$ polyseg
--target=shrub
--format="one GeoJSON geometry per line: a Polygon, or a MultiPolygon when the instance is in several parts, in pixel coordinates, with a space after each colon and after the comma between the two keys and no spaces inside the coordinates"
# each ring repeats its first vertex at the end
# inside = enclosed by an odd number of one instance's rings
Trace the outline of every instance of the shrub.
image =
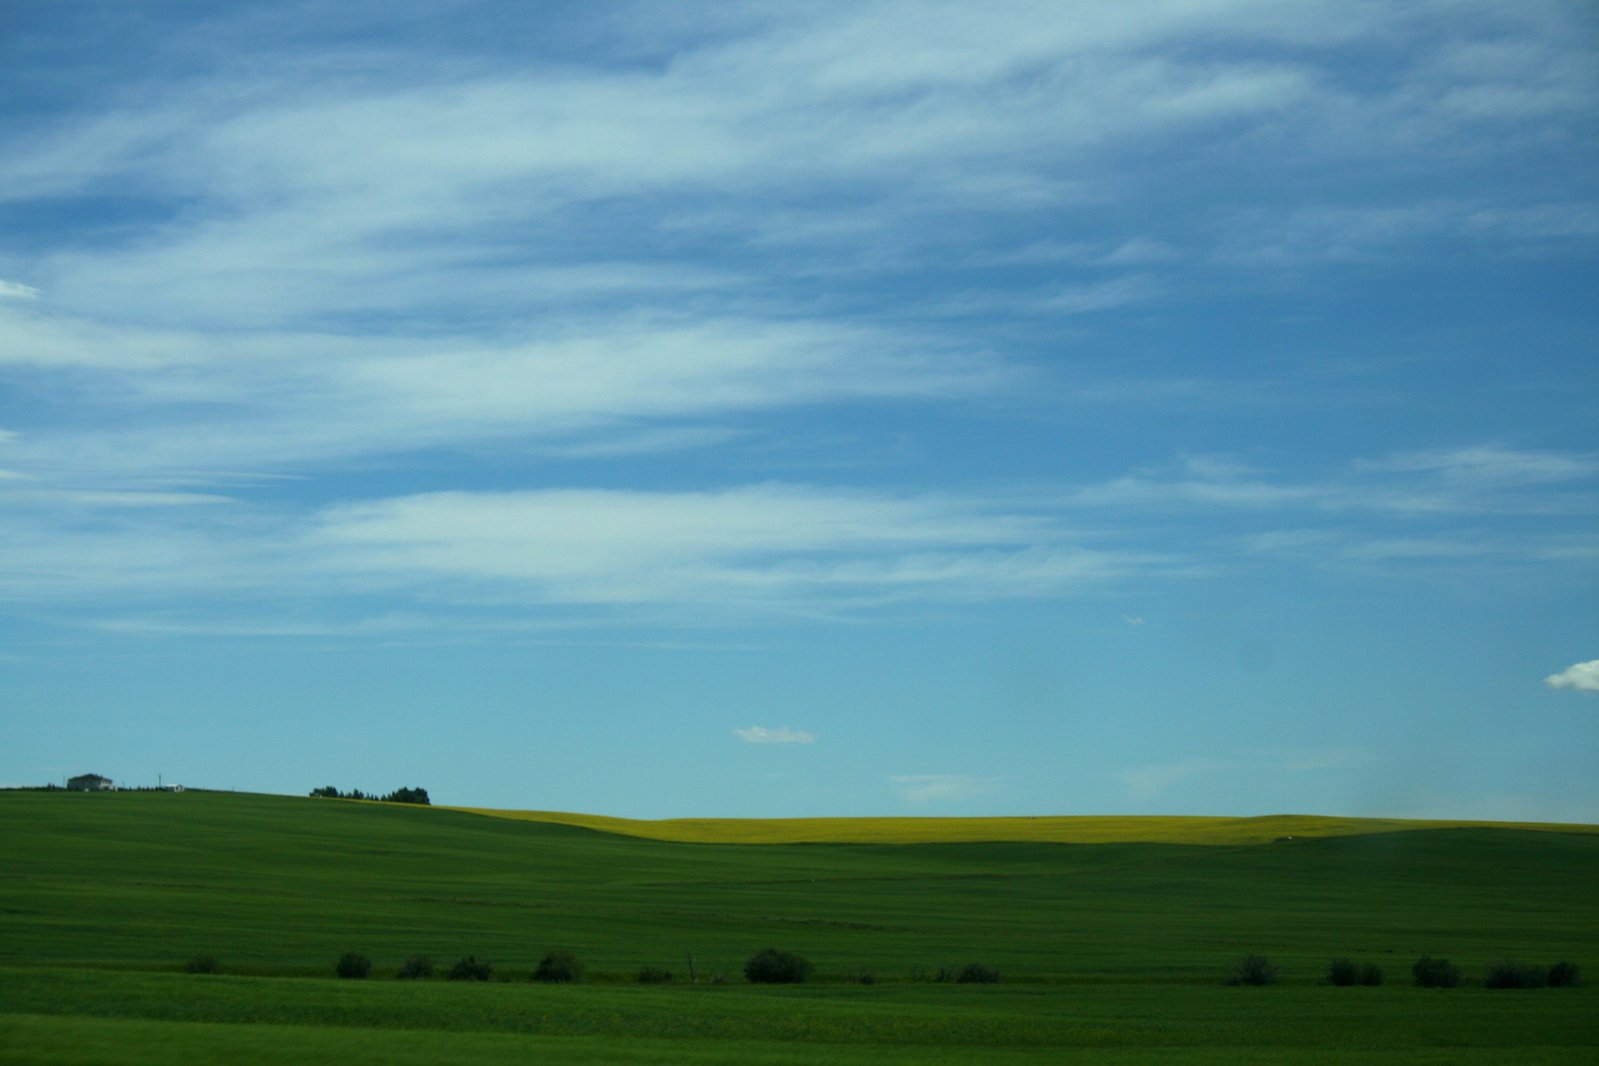
{"type": "Polygon", "coordinates": [[[1278,969],[1263,956],[1255,954],[1245,956],[1228,976],[1226,983],[1230,985],[1239,985],[1262,986],[1274,983],[1278,976],[1278,969]]]}
{"type": "Polygon", "coordinates": [[[1415,983],[1421,987],[1455,988],[1463,982],[1460,970],[1446,959],[1435,959],[1428,956],[1423,956],[1411,967],[1415,983]]]}
{"type": "Polygon", "coordinates": [[[361,979],[369,976],[372,964],[369,958],[357,952],[346,952],[336,961],[335,970],[338,977],[349,979],[361,979]]]}
{"type": "Polygon", "coordinates": [[[1494,989],[1527,989],[1544,987],[1548,982],[1548,975],[1544,968],[1511,960],[1494,962],[1488,969],[1483,981],[1484,987],[1494,989]]]}
{"type": "Polygon", "coordinates": [[[851,972],[846,979],[851,982],[866,985],[871,985],[875,983],[875,975],[869,968],[860,968],[851,972]]]}
{"type": "Polygon", "coordinates": [[[1563,960],[1550,967],[1547,976],[1548,987],[1571,987],[1577,985],[1579,981],[1579,974],[1578,967],[1574,964],[1563,960]]]}
{"type": "Polygon", "coordinates": [[[398,973],[398,977],[402,979],[425,979],[431,977],[434,969],[434,965],[430,957],[423,955],[417,955],[409,958],[403,963],[398,973]]]}
{"type": "Polygon", "coordinates": [[[186,972],[193,974],[217,974],[221,972],[221,964],[215,956],[209,955],[202,955],[191,959],[186,965],[186,972]]]}
{"type": "Polygon", "coordinates": [[[564,950],[555,950],[546,954],[540,961],[533,975],[534,979],[538,981],[556,983],[568,983],[580,981],[584,969],[572,951],[564,950]]]}
{"type": "Polygon", "coordinates": [[[977,962],[971,962],[960,968],[954,977],[955,983],[967,983],[992,984],[1001,982],[1001,975],[998,970],[977,962]]]}
{"type": "Polygon", "coordinates": [[[493,969],[492,964],[486,961],[480,962],[470,955],[457,961],[451,968],[448,975],[450,980],[471,980],[488,981],[492,975],[493,969]]]}
{"type": "Polygon", "coordinates": [[[752,983],[802,983],[813,973],[813,965],[799,954],[768,947],[753,956],[744,965],[745,978],[752,983]]]}
{"type": "Polygon", "coordinates": [[[1329,964],[1327,983],[1337,986],[1350,986],[1354,985],[1379,986],[1384,983],[1384,975],[1380,967],[1373,963],[1358,964],[1345,958],[1336,958],[1329,964]]]}
{"type": "Polygon", "coordinates": [[[645,966],[639,970],[636,978],[638,983],[649,984],[670,983],[673,979],[672,973],[664,969],[651,966],[645,966]]]}

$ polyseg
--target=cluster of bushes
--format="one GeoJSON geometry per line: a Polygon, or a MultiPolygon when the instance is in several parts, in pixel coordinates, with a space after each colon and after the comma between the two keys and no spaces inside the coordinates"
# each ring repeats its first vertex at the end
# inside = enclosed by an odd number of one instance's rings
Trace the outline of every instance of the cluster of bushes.
{"type": "Polygon", "coordinates": [[[309,796],[317,798],[330,798],[366,800],[424,805],[430,805],[430,799],[425,788],[415,788],[403,787],[385,795],[369,794],[359,789],[353,789],[347,792],[342,792],[332,785],[311,790],[309,796]]]}
{"type": "Polygon", "coordinates": [[[1343,957],[1333,960],[1329,967],[1328,983],[1337,986],[1378,986],[1384,984],[1384,974],[1380,967],[1372,963],[1356,963],[1343,957]]]}
{"type": "Polygon", "coordinates": [[[1278,968],[1265,957],[1257,954],[1249,954],[1239,961],[1227,976],[1226,983],[1230,985],[1262,986],[1275,983],[1279,975],[1278,968]]]}
{"type": "MultiPolygon", "coordinates": [[[[1579,980],[1579,970],[1575,964],[1562,960],[1547,968],[1506,959],[1492,964],[1485,973],[1482,983],[1486,989],[1522,989],[1575,986],[1579,980]]],[[[1459,969],[1447,960],[1423,956],[1413,967],[1414,980],[1418,986],[1452,988],[1464,984],[1464,979],[1459,969]]]]}
{"type": "Polygon", "coordinates": [[[810,961],[795,953],[768,947],[756,953],[744,964],[745,979],[752,983],[778,984],[801,983],[808,979],[814,969],[810,961]]]}
{"type": "MultiPolygon", "coordinates": [[[[543,957],[532,975],[532,980],[556,983],[579,982],[583,973],[582,964],[570,950],[554,950],[543,957]]],[[[445,974],[452,981],[487,981],[493,979],[494,967],[491,962],[468,955],[455,962],[445,974]]],[[[364,954],[348,951],[336,961],[334,968],[337,977],[349,979],[365,979],[372,973],[372,963],[364,954]]],[[[423,980],[431,978],[435,971],[433,960],[427,955],[414,955],[405,960],[395,976],[400,979],[423,980]]],[[[195,969],[204,959],[198,959],[189,964],[190,972],[217,972],[216,969],[195,969]]],[[[210,959],[210,965],[215,966],[215,959],[210,959]]]]}
{"type": "Polygon", "coordinates": [[[971,962],[959,967],[939,967],[932,980],[941,983],[978,984],[994,984],[1002,981],[1002,974],[996,969],[983,963],[971,962]]]}
{"type": "Polygon", "coordinates": [[[493,974],[493,966],[490,962],[477,960],[473,954],[458,960],[450,969],[447,976],[451,981],[489,981],[493,974]]]}
{"type": "MultiPolygon", "coordinates": [[[[747,982],[759,984],[790,984],[806,982],[814,972],[814,965],[801,954],[767,947],[746,960],[743,970],[747,982]]],[[[547,952],[531,975],[533,980],[551,983],[573,983],[582,980],[585,967],[572,951],[560,949],[547,952]]],[[[961,967],[941,967],[935,980],[956,983],[994,984],[1002,979],[998,969],[974,961],[961,967]]],[[[491,980],[494,974],[493,964],[470,955],[457,961],[445,974],[451,980],[491,980]]],[[[340,978],[361,979],[370,976],[373,963],[359,952],[347,952],[335,962],[335,972],[340,978]]],[[[407,958],[396,975],[400,979],[422,980],[431,978],[435,971],[433,960],[424,954],[407,958]]],[[[675,979],[671,971],[647,965],[637,972],[636,981],[642,984],[670,983],[675,979]]],[[[846,977],[849,982],[870,985],[877,979],[870,969],[861,968],[850,972],[846,977]]],[[[216,972],[214,959],[207,958],[212,969],[196,969],[201,959],[190,964],[191,972],[216,972]]],[[[709,984],[727,984],[726,975],[714,973],[706,979],[709,984]]]]}
{"type": "MultiPolygon", "coordinates": [[[[1577,985],[1579,972],[1576,965],[1563,960],[1547,968],[1514,961],[1503,961],[1491,965],[1482,981],[1484,987],[1493,989],[1518,988],[1566,987],[1577,985]]],[[[1460,968],[1446,959],[1423,956],[1412,965],[1412,976],[1416,986],[1428,988],[1453,988],[1461,986],[1465,980],[1460,968]]],[[[1384,983],[1384,972],[1373,963],[1357,963],[1346,958],[1336,958],[1329,965],[1327,983],[1337,986],[1376,986],[1384,983]]],[[[1265,985],[1275,983],[1279,970],[1263,956],[1251,954],[1244,957],[1226,977],[1226,983],[1233,985],[1265,985]]]]}
{"type": "Polygon", "coordinates": [[[1525,989],[1549,987],[1570,987],[1578,983],[1578,968],[1573,964],[1563,960],[1547,968],[1508,960],[1495,963],[1488,970],[1483,982],[1484,987],[1498,989],[1525,989]]]}
{"type": "MultiPolygon", "coordinates": [[[[1481,984],[1489,989],[1519,989],[1571,987],[1579,983],[1578,966],[1563,960],[1547,967],[1512,961],[1495,962],[1487,971],[1481,984]]],[[[815,971],[811,961],[793,952],[767,948],[750,957],[742,968],[747,982],[759,984],[789,984],[806,982],[815,971]]],[[[531,975],[533,980],[550,983],[573,983],[583,980],[584,966],[572,951],[558,948],[545,954],[531,975]]],[[[1415,985],[1428,988],[1457,988],[1466,982],[1460,968],[1446,959],[1422,956],[1411,967],[1415,985]]],[[[1335,986],[1376,986],[1384,984],[1384,972],[1373,963],[1357,963],[1342,956],[1330,962],[1326,982],[1335,986]]],[[[1225,977],[1228,985],[1262,986],[1276,983],[1280,970],[1265,957],[1252,953],[1239,961],[1225,977]]],[[[959,967],[940,967],[932,979],[941,983],[994,984],[1003,980],[998,969],[974,961],[959,967]]],[[[495,972],[492,964],[469,955],[457,961],[447,972],[448,979],[489,981],[495,972]]],[[[335,972],[339,978],[364,979],[372,973],[372,961],[360,952],[346,952],[335,962],[335,972]]],[[[416,955],[405,960],[396,976],[401,979],[419,980],[432,978],[435,968],[430,956],[416,955]]],[[[215,956],[200,955],[186,963],[186,971],[197,974],[219,974],[223,968],[215,956]]],[[[647,965],[637,972],[636,981],[641,984],[671,983],[675,976],[667,970],[647,965]]],[[[862,968],[847,974],[846,981],[868,985],[876,982],[871,970],[862,968]]],[[[726,984],[726,976],[718,972],[707,979],[710,984],[726,984]]]]}
{"type": "Polygon", "coordinates": [[[1413,981],[1418,987],[1435,988],[1452,988],[1460,986],[1463,982],[1463,976],[1459,968],[1446,959],[1436,959],[1429,956],[1422,956],[1412,966],[1413,981]]]}

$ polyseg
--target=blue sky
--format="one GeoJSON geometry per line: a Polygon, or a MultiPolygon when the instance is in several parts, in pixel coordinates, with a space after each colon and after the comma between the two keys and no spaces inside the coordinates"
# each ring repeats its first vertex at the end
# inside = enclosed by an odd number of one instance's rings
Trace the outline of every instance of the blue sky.
{"type": "Polygon", "coordinates": [[[650,816],[1285,812],[1599,821],[1599,11],[1585,3],[1189,0],[1169,3],[357,3],[11,3],[0,41],[0,784],[37,784],[77,773],[274,792],[423,785],[438,802],[650,816]]]}

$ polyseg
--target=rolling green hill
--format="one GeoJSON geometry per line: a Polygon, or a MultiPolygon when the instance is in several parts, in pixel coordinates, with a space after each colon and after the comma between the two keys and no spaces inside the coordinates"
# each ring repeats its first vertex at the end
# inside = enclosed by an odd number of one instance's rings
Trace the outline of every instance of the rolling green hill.
{"type": "Polygon", "coordinates": [[[588,1039],[598,1062],[607,1039],[676,1039],[704,1045],[701,1061],[740,1061],[731,1042],[754,1041],[746,1062],[791,1043],[1041,1048],[1210,1047],[1234,1053],[1327,1041],[1403,1047],[1514,1046],[1525,1061],[1599,1046],[1598,1005],[1590,988],[1525,992],[1409,989],[1408,965],[1421,954],[1450,957],[1472,976],[1505,956],[1548,964],[1563,957],[1599,974],[1599,834],[1475,825],[1276,839],[1263,843],[773,843],[758,847],[664,841],[545,821],[398,805],[198,792],[88,794],[0,792],[0,1028],[17,1048],[57,1039],[74,1018],[113,1047],[141,1024],[180,1026],[185,1039],[227,1047],[241,1021],[272,1022],[272,1039],[301,1040],[298,1027],[530,1033],[588,1039]],[[799,951],[817,964],[817,985],[761,990],[741,983],[742,960],[768,944],[799,951]],[[421,953],[445,966],[468,953],[492,961],[511,985],[392,981],[400,962],[421,953]],[[589,982],[576,989],[522,984],[547,949],[572,948],[588,966],[589,982]],[[1381,989],[1332,989],[1319,984],[1334,955],[1378,962],[1390,979],[1381,989]],[[1267,954],[1284,973],[1278,988],[1224,989],[1220,977],[1246,951],[1267,954]],[[931,983],[938,970],[975,959],[1001,969],[1007,983],[990,989],[931,983]],[[371,957],[379,981],[330,981],[334,958],[353,949],[371,957]],[[677,983],[647,990],[630,982],[642,965],[674,970],[677,983]],[[187,975],[183,964],[201,954],[220,959],[224,977],[187,975]],[[1253,1030],[1228,1011],[1258,1012],[1253,1030]],[[702,984],[686,985],[689,954],[702,984]],[[703,983],[718,972],[733,979],[726,987],[703,983]],[[868,969],[876,984],[847,983],[868,969]]]}
{"type": "Polygon", "coordinates": [[[1028,842],[1078,844],[1130,843],[1201,844],[1265,844],[1291,837],[1295,839],[1458,828],[1520,829],[1599,834],[1599,826],[1550,823],[1518,823],[1282,815],[1241,818],[1190,816],[891,817],[880,818],[692,819],[640,820],[565,812],[451,808],[489,816],[573,826],[648,839],[688,843],[743,844],[849,843],[872,844],[1028,842]]]}

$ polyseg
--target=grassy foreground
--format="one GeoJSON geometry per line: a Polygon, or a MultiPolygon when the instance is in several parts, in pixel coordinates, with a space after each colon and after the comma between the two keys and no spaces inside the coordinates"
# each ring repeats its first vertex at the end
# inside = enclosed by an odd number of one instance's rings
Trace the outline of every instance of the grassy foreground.
{"type": "Polygon", "coordinates": [[[255,1062],[972,1062],[1588,1062],[1599,1052],[1599,834],[1477,826],[1323,835],[1275,830],[1266,842],[1222,842],[1220,819],[1193,826],[1210,845],[1134,842],[1075,845],[1029,842],[718,845],[651,840],[542,821],[381,804],[190,792],[130,794],[0,793],[0,1063],[181,1063],[219,1055],[255,1062]],[[1497,958],[1578,962],[1591,980],[1584,988],[1526,991],[1410,988],[1407,968],[1419,954],[1446,955],[1477,978],[1497,958]],[[746,986],[738,973],[744,958],[768,944],[800,951],[817,963],[817,983],[788,988],[746,986]],[[493,983],[393,980],[408,955],[430,954],[442,969],[467,953],[496,963],[493,983]],[[590,969],[583,985],[550,987],[527,981],[540,956],[551,947],[573,948],[590,969]],[[1225,988],[1221,974],[1246,951],[1267,954],[1283,969],[1283,983],[1268,988],[1225,988]],[[1319,983],[1334,955],[1379,963],[1388,974],[1385,987],[1338,989],[1319,983]],[[1007,982],[983,987],[930,982],[938,968],[974,960],[999,967],[1007,982]],[[376,969],[367,981],[332,980],[333,959],[351,949],[372,957],[376,969]],[[675,971],[673,984],[640,987],[631,978],[645,964],[675,971]],[[188,975],[183,964],[202,953],[220,959],[222,975],[188,975]],[[690,952],[701,983],[686,983],[690,952]],[[869,968],[875,984],[846,981],[869,968]]]}

